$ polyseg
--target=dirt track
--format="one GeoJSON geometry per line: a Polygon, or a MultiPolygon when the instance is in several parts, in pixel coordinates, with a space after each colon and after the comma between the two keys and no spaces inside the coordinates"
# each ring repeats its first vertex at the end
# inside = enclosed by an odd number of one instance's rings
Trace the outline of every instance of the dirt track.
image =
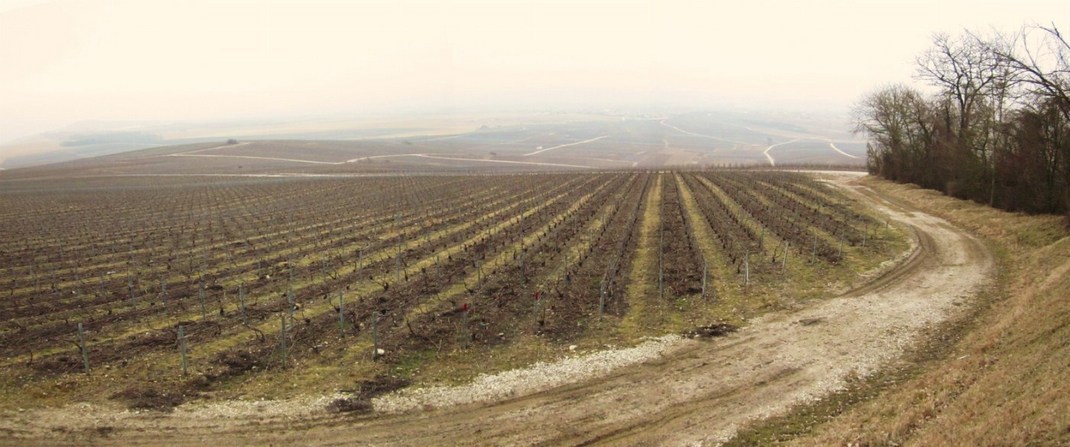
{"type": "Polygon", "coordinates": [[[712,341],[681,341],[671,346],[659,360],[617,369],[598,379],[563,385],[506,400],[376,417],[349,417],[314,411],[260,413],[253,405],[228,417],[207,417],[184,411],[170,415],[125,413],[109,414],[87,406],[0,414],[0,443],[97,442],[111,444],[302,444],[443,445],[617,444],[700,445],[724,441],[746,422],[776,414],[842,386],[848,376],[864,376],[899,355],[922,328],[947,318],[987,280],[994,262],[983,244],[942,220],[878,197],[873,191],[857,189],[877,207],[915,232],[915,249],[904,262],[863,287],[798,311],[771,314],[752,322],[740,332],[712,341]]]}

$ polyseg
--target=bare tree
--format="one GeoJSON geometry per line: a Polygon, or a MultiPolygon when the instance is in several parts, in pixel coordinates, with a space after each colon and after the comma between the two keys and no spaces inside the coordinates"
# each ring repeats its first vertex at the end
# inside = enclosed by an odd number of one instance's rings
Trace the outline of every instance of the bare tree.
{"type": "Polygon", "coordinates": [[[877,90],[864,97],[854,108],[853,115],[856,133],[868,135],[872,140],[869,152],[870,171],[897,180],[907,180],[906,174],[916,172],[925,164],[930,164],[934,155],[931,151],[933,140],[935,136],[931,108],[928,102],[919,91],[904,85],[892,85],[877,90]]]}
{"type": "Polygon", "coordinates": [[[931,99],[903,86],[888,87],[863,97],[855,111],[856,131],[870,136],[869,170],[896,181],[909,181],[953,195],[1013,210],[1062,213],[1070,210],[1070,45],[1057,28],[1034,25],[1022,28],[1017,34],[1005,35],[995,32],[985,36],[968,32],[958,37],[935,35],[932,48],[917,58],[917,77],[940,89],[931,99]]]}
{"type": "Polygon", "coordinates": [[[1009,37],[1003,36],[987,39],[974,36],[974,40],[978,42],[1014,72],[1017,80],[1026,86],[1026,94],[1036,98],[1046,98],[1059,108],[1064,120],[1070,121],[1070,44],[1054,24],[1049,27],[1035,25],[1024,27],[1015,35],[1009,37]]]}

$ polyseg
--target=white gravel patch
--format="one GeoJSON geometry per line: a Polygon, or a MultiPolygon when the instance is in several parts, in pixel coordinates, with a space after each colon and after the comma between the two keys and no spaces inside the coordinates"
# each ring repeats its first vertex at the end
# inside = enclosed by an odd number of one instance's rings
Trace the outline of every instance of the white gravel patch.
{"type": "Polygon", "coordinates": [[[188,404],[177,407],[174,412],[175,416],[193,419],[206,419],[252,417],[300,419],[318,413],[325,413],[328,405],[336,399],[349,397],[341,392],[318,396],[305,396],[286,399],[230,400],[217,402],[188,404]]]}
{"type": "Polygon", "coordinates": [[[405,389],[372,399],[375,412],[396,413],[429,408],[495,401],[541,391],[568,383],[573,383],[607,375],[615,369],[660,358],[672,348],[681,345],[684,339],[678,335],[667,335],[649,340],[630,348],[605,350],[563,359],[549,363],[539,362],[528,367],[492,374],[482,374],[466,385],[454,386],[437,386],[405,389]]]}

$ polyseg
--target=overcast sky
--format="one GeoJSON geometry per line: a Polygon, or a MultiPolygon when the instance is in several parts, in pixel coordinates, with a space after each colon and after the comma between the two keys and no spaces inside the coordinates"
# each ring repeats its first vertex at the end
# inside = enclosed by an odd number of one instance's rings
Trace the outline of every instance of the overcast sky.
{"type": "Polygon", "coordinates": [[[52,2],[0,0],[0,142],[84,120],[219,120],[493,106],[522,109],[673,104],[845,109],[862,94],[882,84],[911,80],[914,57],[926,48],[934,32],[960,32],[963,28],[1015,30],[1026,22],[1070,26],[1070,2],[1062,1],[692,1],[641,0],[461,1],[107,1],[52,2]]]}

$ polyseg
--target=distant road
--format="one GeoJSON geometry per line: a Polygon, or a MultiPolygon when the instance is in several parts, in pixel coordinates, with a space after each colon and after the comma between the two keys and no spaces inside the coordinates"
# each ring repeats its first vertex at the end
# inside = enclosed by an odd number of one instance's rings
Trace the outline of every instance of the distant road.
{"type": "Polygon", "coordinates": [[[221,158],[253,159],[260,160],[267,160],[280,161],[300,163],[327,165],[336,165],[346,163],[344,162],[331,162],[308,160],[270,157],[252,156],[230,155],[206,154],[178,153],[173,154],[168,154],[168,156],[179,157],[198,157],[221,158]]]}
{"type": "Polygon", "coordinates": [[[481,159],[457,157],[448,157],[417,153],[382,155],[363,157],[337,162],[319,161],[272,157],[229,155],[207,154],[175,153],[166,156],[183,157],[235,158],[240,159],[247,159],[268,160],[323,165],[340,165],[373,159],[403,157],[417,157],[435,159],[472,162],[510,164],[517,164],[543,166],[579,168],[595,168],[592,166],[556,163],[481,159]]]}
{"type": "Polygon", "coordinates": [[[801,140],[800,137],[792,140],[785,142],[774,144],[769,146],[763,151],[763,155],[767,158],[771,166],[775,166],[775,161],[769,152],[775,147],[792,143],[797,142],[801,140]]]}
{"type": "Polygon", "coordinates": [[[610,135],[601,136],[582,141],[564,144],[542,149],[537,150],[523,155],[526,156],[530,156],[538,154],[544,152],[565,147],[579,145],[588,143],[602,139],[606,138],[610,135]]]}
{"type": "Polygon", "coordinates": [[[745,145],[750,146],[754,144],[749,143],[738,141],[697,133],[685,130],[673,125],[667,123],[666,120],[661,120],[659,123],[664,126],[685,134],[700,137],[721,141],[734,144],[745,145]]]}
{"type": "MultiPolygon", "coordinates": [[[[216,149],[231,148],[247,144],[247,142],[230,145],[224,145],[187,152],[167,154],[167,156],[180,157],[195,157],[228,158],[264,160],[323,165],[339,165],[373,159],[401,157],[418,157],[436,159],[488,163],[521,164],[543,166],[578,168],[594,168],[591,166],[557,163],[550,163],[504,160],[495,160],[440,156],[421,153],[391,154],[361,157],[338,162],[307,160],[287,158],[256,156],[213,154],[204,154],[198,153],[216,149]]],[[[540,153],[565,147],[589,143],[609,137],[609,134],[585,140],[558,145],[528,153],[523,156],[536,155],[540,153]]],[[[762,152],[771,166],[776,166],[776,162],[770,151],[776,147],[793,143],[803,140],[803,138],[796,138],[789,141],[774,144],[767,147],[762,152]]],[[[667,123],[663,120],[660,124],[686,134],[729,142],[733,141],[715,137],[689,132],[667,123]]],[[[829,146],[838,153],[851,158],[860,159],[861,157],[846,153],[837,147],[830,140],[829,146]]],[[[666,138],[662,140],[665,149],[670,146],[666,138]]],[[[637,162],[631,165],[637,166],[637,162]]]]}
{"type": "Polygon", "coordinates": [[[841,150],[837,147],[836,147],[834,143],[830,142],[829,145],[832,149],[841,154],[847,156],[851,158],[860,159],[861,157],[849,154],[841,150]]]}
{"type": "MultiPolygon", "coordinates": [[[[227,144],[196,150],[185,152],[180,153],[182,154],[193,154],[201,152],[219,149],[232,148],[248,145],[250,142],[241,142],[239,143],[231,144],[227,144]]],[[[173,155],[179,155],[177,154],[170,154],[173,155]]]]}
{"type": "MultiPolygon", "coordinates": [[[[450,160],[493,163],[516,164],[550,166],[559,167],[582,168],[594,168],[591,166],[554,163],[532,162],[519,161],[503,160],[475,159],[437,156],[425,154],[415,154],[411,156],[435,159],[450,160]]],[[[581,143],[573,143],[577,145],[581,143]]]]}
{"type": "Polygon", "coordinates": [[[418,153],[410,153],[408,154],[399,154],[381,155],[364,157],[348,160],[344,162],[334,164],[350,163],[364,160],[384,158],[409,157],[417,157],[434,159],[490,163],[517,164],[545,166],[579,168],[594,168],[591,166],[556,163],[517,161],[507,160],[476,159],[472,158],[454,157],[449,157],[418,153]]]}

